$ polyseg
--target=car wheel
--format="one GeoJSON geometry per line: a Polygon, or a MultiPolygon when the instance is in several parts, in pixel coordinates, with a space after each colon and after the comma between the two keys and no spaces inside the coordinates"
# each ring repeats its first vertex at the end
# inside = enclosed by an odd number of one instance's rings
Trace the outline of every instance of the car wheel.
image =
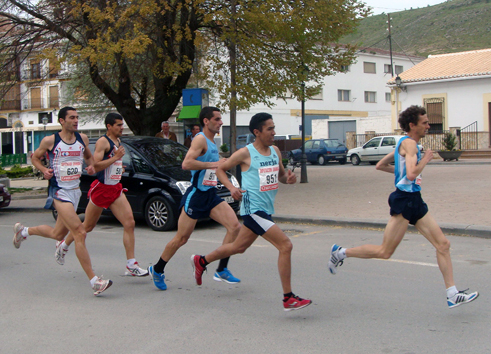
{"type": "Polygon", "coordinates": [[[354,154],[352,155],[351,156],[351,163],[354,165],[359,165],[360,163],[360,159],[358,155],[354,154]]]}
{"type": "Polygon", "coordinates": [[[320,165],[325,165],[327,161],[326,160],[324,156],[323,155],[319,155],[317,159],[317,163],[320,165]]]}
{"type": "Polygon", "coordinates": [[[337,161],[341,164],[342,165],[346,164],[347,160],[346,156],[345,158],[343,158],[337,161]]]}
{"type": "Polygon", "coordinates": [[[160,196],[153,196],[147,203],[145,209],[145,220],[147,224],[151,228],[156,231],[167,231],[175,228],[177,221],[175,217],[174,212],[170,204],[164,197],[160,196]]]}
{"type": "Polygon", "coordinates": [[[372,165],[376,165],[377,163],[377,161],[370,161],[368,162],[372,165]]]}

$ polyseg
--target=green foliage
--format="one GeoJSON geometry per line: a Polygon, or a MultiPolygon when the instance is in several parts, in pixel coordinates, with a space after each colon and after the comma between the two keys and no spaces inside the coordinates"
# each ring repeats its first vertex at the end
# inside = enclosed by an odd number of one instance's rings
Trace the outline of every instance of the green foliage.
{"type": "Polygon", "coordinates": [[[220,151],[225,153],[229,151],[228,145],[225,143],[223,143],[220,147],[220,151]]]}
{"type": "Polygon", "coordinates": [[[5,175],[9,178],[18,178],[32,175],[33,171],[32,166],[22,167],[19,165],[14,165],[8,170],[4,170],[4,169],[0,167],[0,175],[5,175]]]}
{"type": "Polygon", "coordinates": [[[449,132],[447,132],[446,134],[445,132],[444,138],[442,142],[443,145],[445,150],[448,151],[454,151],[458,143],[455,135],[449,132]]]}
{"type": "MultiPolygon", "coordinates": [[[[489,48],[491,41],[491,33],[489,22],[491,15],[491,7],[487,0],[451,0],[436,5],[398,12],[390,14],[391,18],[392,32],[391,30],[393,51],[415,55],[426,56],[430,54],[435,54],[456,52],[489,48]]],[[[387,39],[387,14],[381,14],[368,17],[361,22],[356,33],[350,34],[341,39],[342,43],[358,44],[365,47],[374,47],[389,50],[389,43],[387,39]]]]}

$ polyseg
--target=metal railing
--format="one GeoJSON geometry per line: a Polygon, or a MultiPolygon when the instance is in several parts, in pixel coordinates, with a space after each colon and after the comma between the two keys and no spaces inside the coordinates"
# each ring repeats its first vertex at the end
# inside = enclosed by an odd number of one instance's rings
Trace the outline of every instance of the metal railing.
{"type": "Polygon", "coordinates": [[[460,135],[458,130],[458,136],[460,143],[460,150],[478,150],[479,142],[478,135],[478,125],[477,121],[476,121],[459,130],[460,131],[460,135]]]}

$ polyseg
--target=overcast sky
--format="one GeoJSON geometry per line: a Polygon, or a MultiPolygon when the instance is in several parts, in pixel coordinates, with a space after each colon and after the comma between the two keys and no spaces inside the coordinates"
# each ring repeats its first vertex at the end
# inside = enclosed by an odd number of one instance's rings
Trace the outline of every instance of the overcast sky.
{"type": "Polygon", "coordinates": [[[409,1],[405,0],[363,0],[366,4],[373,8],[373,13],[374,15],[382,13],[382,12],[389,13],[400,11],[411,8],[411,7],[416,8],[426,7],[428,5],[432,6],[433,5],[445,2],[445,0],[413,0],[409,1]]]}

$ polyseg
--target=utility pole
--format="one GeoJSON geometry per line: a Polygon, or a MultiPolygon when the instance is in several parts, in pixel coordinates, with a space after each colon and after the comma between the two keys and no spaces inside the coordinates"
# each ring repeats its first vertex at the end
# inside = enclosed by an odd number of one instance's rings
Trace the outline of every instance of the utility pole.
{"type": "Polygon", "coordinates": [[[388,33],[389,33],[388,37],[389,41],[390,57],[391,75],[391,77],[394,77],[394,70],[392,53],[392,49],[391,34],[391,21],[390,14],[387,14],[388,18],[388,33]]]}
{"type": "Polygon", "coordinates": [[[230,77],[231,89],[230,112],[230,154],[234,153],[236,150],[236,135],[237,137],[236,128],[237,104],[236,77],[236,37],[235,39],[236,31],[236,12],[237,0],[231,0],[231,9],[233,33],[229,47],[230,63],[230,77]]]}

